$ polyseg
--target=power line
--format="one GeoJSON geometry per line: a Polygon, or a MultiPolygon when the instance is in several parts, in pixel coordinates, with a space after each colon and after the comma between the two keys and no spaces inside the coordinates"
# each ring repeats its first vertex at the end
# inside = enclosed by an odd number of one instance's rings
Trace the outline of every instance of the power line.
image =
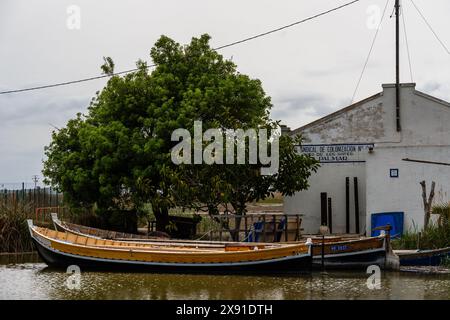
{"type": "MultiPolygon", "coordinates": [[[[115,75],[125,74],[127,73],[134,72],[138,70],[138,68],[134,68],[136,69],[132,69],[115,73],[111,74],[107,74],[93,77],[76,80],[58,83],[34,87],[13,90],[0,92],[0,94],[18,93],[21,92],[36,90],[49,88],[68,85],[99,79],[104,78],[111,77],[115,75]]],[[[147,68],[151,67],[153,66],[147,66],[149,67],[147,68]]]]}
{"type": "Polygon", "coordinates": [[[387,0],[383,11],[382,16],[378,25],[373,39],[367,56],[361,73],[358,80],[352,96],[351,103],[353,103],[355,97],[360,84],[369,61],[372,52],[382,23],[390,0],[387,0]]]}
{"type": "MultiPolygon", "coordinates": [[[[249,41],[271,34],[294,26],[314,19],[332,12],[336,11],[360,1],[362,0],[354,0],[349,2],[331,9],[322,12],[304,19],[297,21],[287,25],[262,33],[237,41],[224,45],[214,48],[214,50],[219,50],[239,44],[249,41]]],[[[0,95],[5,94],[17,93],[21,92],[44,89],[49,88],[68,85],[100,79],[133,72],[134,72],[140,69],[136,68],[111,74],[102,75],[93,77],[70,81],[52,84],[33,87],[28,88],[5,91],[0,92],[0,95]]],[[[154,67],[156,65],[151,65],[146,68],[154,67]]]]}
{"type": "Polygon", "coordinates": [[[411,58],[410,53],[408,40],[407,31],[405,20],[405,14],[404,7],[402,7],[402,11],[401,14],[403,23],[403,27],[405,40],[407,52],[409,66],[410,76],[411,82],[413,82],[413,74],[412,69],[411,58]]]}
{"type": "Polygon", "coordinates": [[[432,27],[416,4],[415,4],[413,0],[411,0],[411,2],[417,11],[428,27],[438,41],[447,53],[448,54],[450,55],[450,51],[439,37],[432,27]]]}
{"type": "Polygon", "coordinates": [[[226,45],[221,46],[215,49],[215,50],[219,50],[228,47],[245,42],[277,32],[294,26],[308,21],[327,14],[338,10],[348,6],[361,0],[355,0],[334,8],[320,13],[302,20],[294,22],[290,24],[271,30],[257,35],[246,38],[242,40],[236,41],[226,45]]]}

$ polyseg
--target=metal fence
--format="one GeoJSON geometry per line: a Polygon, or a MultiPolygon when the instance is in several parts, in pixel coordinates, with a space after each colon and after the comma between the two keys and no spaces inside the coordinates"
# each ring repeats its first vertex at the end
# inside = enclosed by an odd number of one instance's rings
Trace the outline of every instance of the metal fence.
{"type": "Polygon", "coordinates": [[[238,233],[238,241],[255,242],[281,242],[298,241],[301,237],[302,230],[301,226],[303,214],[286,214],[278,212],[270,213],[266,212],[264,213],[248,213],[245,215],[223,214],[217,215],[205,215],[204,219],[210,219],[214,223],[208,226],[208,230],[201,230],[201,232],[205,232],[204,237],[210,240],[217,240],[221,241],[226,240],[232,240],[230,237],[230,229],[238,233]],[[239,225],[236,231],[236,219],[240,220],[239,225]]]}
{"type": "Polygon", "coordinates": [[[15,206],[20,205],[18,204],[28,205],[31,212],[34,214],[37,208],[46,207],[58,207],[63,205],[64,199],[63,194],[56,191],[46,187],[41,188],[37,188],[27,189],[23,188],[21,189],[0,189],[0,204],[6,206],[10,205],[15,206]]]}

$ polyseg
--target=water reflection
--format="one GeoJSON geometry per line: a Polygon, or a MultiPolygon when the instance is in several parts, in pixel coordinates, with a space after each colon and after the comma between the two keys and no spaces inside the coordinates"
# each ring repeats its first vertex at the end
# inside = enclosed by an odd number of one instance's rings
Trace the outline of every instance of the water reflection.
{"type": "Polygon", "coordinates": [[[406,273],[392,272],[382,273],[381,290],[368,290],[366,283],[368,275],[363,272],[342,272],[314,273],[310,275],[286,276],[196,275],[105,272],[81,272],[81,290],[69,290],[65,284],[69,275],[60,270],[50,269],[44,263],[0,264],[0,299],[450,299],[450,275],[435,276],[427,275],[422,276],[406,273]]]}

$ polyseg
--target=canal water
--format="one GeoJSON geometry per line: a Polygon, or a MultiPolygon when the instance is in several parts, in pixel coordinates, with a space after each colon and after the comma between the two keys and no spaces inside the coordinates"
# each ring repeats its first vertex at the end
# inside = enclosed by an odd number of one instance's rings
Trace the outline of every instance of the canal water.
{"type": "Polygon", "coordinates": [[[450,299],[450,275],[421,275],[405,272],[382,272],[378,290],[375,282],[369,281],[373,289],[368,288],[367,281],[370,275],[362,271],[356,272],[315,272],[309,275],[269,276],[163,274],[141,273],[97,272],[81,271],[79,282],[72,281],[71,275],[62,270],[51,269],[34,257],[21,257],[12,259],[0,259],[0,299],[450,299]]]}

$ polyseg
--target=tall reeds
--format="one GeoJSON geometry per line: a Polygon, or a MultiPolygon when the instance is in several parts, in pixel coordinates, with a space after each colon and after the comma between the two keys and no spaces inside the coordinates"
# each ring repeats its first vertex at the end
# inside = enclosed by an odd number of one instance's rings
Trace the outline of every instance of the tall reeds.
{"type": "Polygon", "coordinates": [[[429,226],[420,232],[415,225],[412,231],[408,231],[403,234],[401,238],[393,241],[393,247],[396,249],[434,249],[450,247],[450,203],[443,204],[434,206],[432,211],[433,215],[438,215],[438,216],[435,222],[430,222],[429,226]]]}
{"type": "Polygon", "coordinates": [[[5,203],[0,204],[0,252],[8,252],[12,253],[25,252],[33,251],[33,245],[29,233],[26,221],[32,209],[29,204],[19,202],[19,203],[5,203]]]}

